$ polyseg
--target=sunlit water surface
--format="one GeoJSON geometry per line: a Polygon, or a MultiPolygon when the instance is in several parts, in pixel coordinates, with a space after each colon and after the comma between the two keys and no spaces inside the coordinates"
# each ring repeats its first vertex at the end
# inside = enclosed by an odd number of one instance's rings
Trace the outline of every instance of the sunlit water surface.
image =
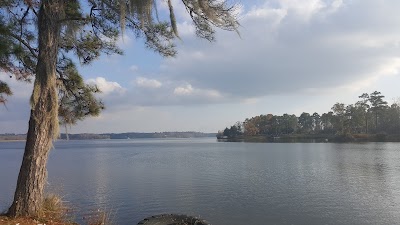
{"type": "MultiPolygon", "coordinates": [[[[99,209],[112,213],[113,224],[135,224],[145,217],[156,214],[165,213],[189,214],[203,218],[215,225],[313,224],[400,224],[400,143],[337,144],[327,143],[222,143],[210,138],[204,139],[146,139],[124,140],[67,141],[57,141],[51,153],[48,165],[48,176],[49,190],[59,193],[76,212],[75,218],[79,223],[90,211],[99,209]]],[[[0,210],[5,210],[11,201],[22,156],[24,143],[20,142],[2,142],[0,146],[0,210]]]]}

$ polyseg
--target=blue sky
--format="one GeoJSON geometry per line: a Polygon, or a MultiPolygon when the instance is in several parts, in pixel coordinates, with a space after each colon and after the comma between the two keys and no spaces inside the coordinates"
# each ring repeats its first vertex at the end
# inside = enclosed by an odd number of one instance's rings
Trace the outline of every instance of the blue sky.
{"type": "MultiPolygon", "coordinates": [[[[287,113],[299,115],[303,112],[327,112],[335,102],[342,102],[348,104],[354,103],[359,95],[365,92],[381,91],[389,103],[400,96],[398,86],[400,82],[399,70],[400,62],[400,0],[273,0],[239,1],[240,37],[234,32],[217,31],[217,42],[212,43],[196,38],[189,16],[177,0],[174,2],[178,20],[178,28],[182,41],[176,41],[178,54],[175,58],[163,58],[150,50],[144,48],[142,40],[137,40],[128,32],[118,43],[125,53],[123,56],[104,56],[90,66],[82,67],[81,71],[87,82],[96,84],[104,91],[99,97],[103,99],[107,108],[99,117],[88,119],[72,127],[72,132],[126,132],[191,131],[214,132],[250,117],[267,113],[280,114],[287,113]]],[[[15,93],[9,100],[6,108],[0,107],[0,133],[10,132],[19,133],[26,133],[29,114],[29,99],[31,88],[30,84],[19,83],[11,79],[5,74],[0,74],[0,79],[10,83],[15,93]]],[[[159,9],[162,13],[166,9],[161,0],[159,9]]]]}

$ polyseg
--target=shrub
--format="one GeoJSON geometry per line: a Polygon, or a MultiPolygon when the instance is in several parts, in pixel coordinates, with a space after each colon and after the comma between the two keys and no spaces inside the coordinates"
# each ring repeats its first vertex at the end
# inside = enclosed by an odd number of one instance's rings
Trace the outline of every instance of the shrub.
{"type": "Polygon", "coordinates": [[[376,135],[376,141],[377,141],[381,142],[386,141],[386,137],[387,137],[386,133],[379,133],[377,134],[376,135]]]}

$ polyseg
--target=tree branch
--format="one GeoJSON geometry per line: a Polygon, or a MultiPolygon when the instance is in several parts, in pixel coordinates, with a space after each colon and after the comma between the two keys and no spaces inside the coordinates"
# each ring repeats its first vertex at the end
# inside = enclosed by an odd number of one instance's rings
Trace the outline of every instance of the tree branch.
{"type": "Polygon", "coordinates": [[[33,48],[28,44],[30,43],[28,43],[20,37],[12,33],[10,33],[10,36],[14,38],[24,45],[32,54],[35,58],[38,58],[38,56],[36,52],[37,50],[33,48]]]}
{"type": "Polygon", "coordinates": [[[92,20],[92,18],[86,17],[85,18],[81,17],[75,17],[73,18],[67,18],[59,20],[58,22],[61,23],[69,21],[78,21],[91,22],[92,20]]]}
{"type": "Polygon", "coordinates": [[[23,31],[23,25],[25,18],[28,14],[29,12],[30,6],[28,6],[26,10],[23,15],[24,16],[20,19],[19,24],[20,22],[20,37],[22,37],[23,31]]]}

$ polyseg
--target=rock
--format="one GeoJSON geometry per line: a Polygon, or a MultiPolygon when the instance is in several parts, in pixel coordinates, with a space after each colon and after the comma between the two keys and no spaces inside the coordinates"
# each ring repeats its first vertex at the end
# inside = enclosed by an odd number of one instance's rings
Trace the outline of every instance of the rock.
{"type": "Polygon", "coordinates": [[[199,218],[185,215],[169,214],[160,214],[162,215],[157,215],[145,218],[136,225],[210,225],[207,221],[200,219],[199,218]]]}

